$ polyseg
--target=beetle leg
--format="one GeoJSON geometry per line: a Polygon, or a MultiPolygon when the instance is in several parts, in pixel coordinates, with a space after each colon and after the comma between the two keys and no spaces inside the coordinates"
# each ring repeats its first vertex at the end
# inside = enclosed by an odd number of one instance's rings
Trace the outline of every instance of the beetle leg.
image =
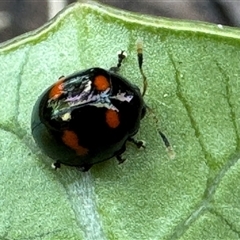
{"type": "Polygon", "coordinates": [[[84,172],[88,171],[93,165],[91,164],[85,164],[79,167],[77,167],[78,170],[84,172]]]}
{"type": "Polygon", "coordinates": [[[123,158],[122,155],[117,155],[116,157],[119,165],[120,164],[121,164],[126,161],[126,158],[123,158]]]}
{"type": "Polygon", "coordinates": [[[122,64],[123,60],[124,59],[128,56],[127,55],[125,51],[122,50],[118,52],[118,61],[117,66],[111,67],[109,70],[115,73],[117,73],[119,71],[122,64]]]}
{"type": "Polygon", "coordinates": [[[59,169],[61,167],[61,163],[58,161],[54,162],[56,163],[52,163],[51,167],[55,170],[59,169]]]}
{"type": "Polygon", "coordinates": [[[129,141],[136,145],[138,148],[145,148],[146,144],[146,142],[142,140],[137,140],[131,137],[127,140],[129,141]]]}
{"type": "Polygon", "coordinates": [[[122,155],[126,150],[126,148],[125,143],[122,148],[116,153],[116,157],[119,165],[120,164],[122,164],[125,160],[126,162],[126,158],[123,158],[122,155]]]}

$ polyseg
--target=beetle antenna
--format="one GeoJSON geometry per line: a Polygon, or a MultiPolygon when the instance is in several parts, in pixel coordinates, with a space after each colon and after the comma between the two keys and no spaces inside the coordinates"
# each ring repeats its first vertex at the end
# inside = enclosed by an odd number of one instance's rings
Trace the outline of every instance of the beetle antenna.
{"type": "Polygon", "coordinates": [[[144,96],[146,92],[148,84],[147,79],[144,73],[142,68],[143,62],[143,44],[142,40],[138,39],[136,44],[137,46],[137,53],[138,61],[139,69],[143,79],[143,89],[142,96],[144,96]]]}
{"type": "MultiPolygon", "coordinates": [[[[143,88],[142,97],[145,95],[148,85],[147,79],[144,73],[142,68],[143,62],[143,44],[142,40],[138,39],[136,45],[137,43],[137,53],[139,68],[140,72],[142,76],[143,82],[143,88]]],[[[175,157],[175,153],[173,148],[165,134],[158,128],[158,120],[156,116],[150,107],[146,106],[151,113],[152,113],[157,127],[157,131],[161,138],[166,148],[166,150],[170,159],[174,159],[175,157]]]]}
{"type": "Polygon", "coordinates": [[[158,124],[158,120],[156,116],[151,108],[147,106],[147,110],[148,109],[150,113],[152,113],[154,119],[157,127],[157,131],[161,138],[166,148],[166,150],[170,159],[174,159],[176,154],[175,153],[174,149],[173,148],[165,134],[159,129],[158,124]]]}
{"type": "Polygon", "coordinates": [[[117,66],[111,67],[110,70],[111,71],[115,73],[117,73],[119,71],[123,61],[127,56],[126,52],[123,50],[122,50],[118,52],[118,61],[117,66]]]}

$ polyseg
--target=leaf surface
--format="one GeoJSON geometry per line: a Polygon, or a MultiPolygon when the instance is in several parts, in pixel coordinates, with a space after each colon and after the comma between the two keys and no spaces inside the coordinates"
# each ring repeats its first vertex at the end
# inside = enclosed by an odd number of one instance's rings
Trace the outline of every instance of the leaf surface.
{"type": "Polygon", "coordinates": [[[240,102],[239,98],[240,72],[239,66],[240,52],[240,29],[197,22],[186,22],[138,15],[114,9],[92,2],[78,2],[65,9],[57,17],[41,28],[1,45],[0,52],[1,87],[0,147],[1,162],[0,195],[1,204],[0,223],[0,237],[8,239],[181,239],[238,239],[240,235],[240,181],[239,146],[240,102]],[[82,69],[98,66],[108,69],[116,64],[116,52],[123,49],[127,51],[128,55],[120,74],[141,87],[142,81],[137,65],[135,44],[138,37],[144,41],[144,69],[149,85],[145,100],[159,120],[158,124],[163,132],[167,135],[175,150],[176,156],[175,160],[170,160],[156,131],[157,127],[153,115],[149,113],[143,120],[137,137],[147,142],[147,148],[143,151],[138,151],[130,143],[124,156],[129,160],[120,166],[113,160],[96,165],[87,173],[81,173],[73,168],[65,167],[55,172],[50,167],[51,160],[38,149],[31,136],[30,122],[33,105],[41,92],[60,77],[82,69]]]}

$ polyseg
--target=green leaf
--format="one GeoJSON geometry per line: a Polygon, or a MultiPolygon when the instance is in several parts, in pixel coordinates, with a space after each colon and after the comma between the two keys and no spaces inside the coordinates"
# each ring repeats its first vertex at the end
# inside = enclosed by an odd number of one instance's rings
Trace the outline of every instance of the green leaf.
{"type": "Polygon", "coordinates": [[[1,74],[0,103],[1,114],[0,121],[0,161],[1,165],[0,192],[0,239],[158,239],[240,239],[240,162],[240,141],[239,137],[240,117],[239,87],[240,83],[240,29],[203,23],[178,21],[132,14],[90,2],[72,4],[41,29],[24,35],[2,45],[0,49],[0,70],[1,74]],[[146,140],[147,148],[143,151],[138,151],[129,143],[125,156],[129,160],[120,166],[113,160],[96,165],[88,173],[81,173],[73,168],[64,167],[59,171],[53,171],[50,167],[51,160],[41,153],[31,137],[30,121],[32,108],[37,98],[43,90],[57,80],[60,75],[67,75],[78,70],[95,66],[99,66],[107,69],[116,64],[116,52],[124,48],[129,54],[121,69],[121,74],[142,87],[141,76],[137,66],[135,41],[139,38],[144,41],[144,69],[149,85],[145,100],[158,119],[161,130],[167,135],[175,150],[177,157],[173,160],[169,159],[161,140],[157,134],[154,116],[150,113],[143,120],[137,137],[146,140]]]}

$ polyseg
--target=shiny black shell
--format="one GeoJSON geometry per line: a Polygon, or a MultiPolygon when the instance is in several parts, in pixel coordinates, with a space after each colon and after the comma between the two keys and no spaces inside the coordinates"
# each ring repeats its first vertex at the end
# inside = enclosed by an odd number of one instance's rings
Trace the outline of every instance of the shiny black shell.
{"type": "Polygon", "coordinates": [[[140,120],[145,116],[146,107],[138,87],[132,84],[128,80],[113,72],[99,68],[90,68],[62,78],[43,92],[38,99],[33,108],[31,123],[32,134],[35,141],[41,150],[51,158],[60,163],[67,165],[79,167],[86,167],[106,160],[119,155],[125,151],[125,147],[126,141],[138,132],[140,125],[140,120]]]}

